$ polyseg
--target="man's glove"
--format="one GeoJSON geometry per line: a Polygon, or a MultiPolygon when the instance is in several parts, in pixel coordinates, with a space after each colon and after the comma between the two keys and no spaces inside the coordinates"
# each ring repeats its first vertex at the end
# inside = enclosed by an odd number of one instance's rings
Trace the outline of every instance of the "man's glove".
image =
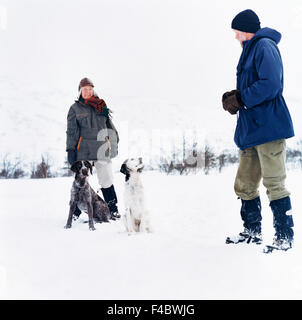
{"type": "Polygon", "coordinates": [[[71,165],[76,161],[77,153],[76,155],[76,150],[71,150],[73,149],[67,151],[68,155],[67,157],[68,159],[69,164],[71,165]]]}
{"type": "Polygon", "coordinates": [[[241,98],[241,94],[239,90],[232,90],[232,91],[224,93],[222,97],[222,102],[224,110],[225,110],[232,114],[232,115],[237,113],[239,109],[243,107],[245,105],[244,104],[241,98]]]}

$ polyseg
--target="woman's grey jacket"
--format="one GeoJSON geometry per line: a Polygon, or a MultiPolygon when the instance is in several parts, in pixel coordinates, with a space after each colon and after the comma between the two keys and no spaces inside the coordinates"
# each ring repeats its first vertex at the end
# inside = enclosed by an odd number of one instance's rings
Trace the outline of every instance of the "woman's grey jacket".
{"type": "Polygon", "coordinates": [[[70,107],[67,118],[67,132],[66,151],[75,150],[77,155],[76,160],[109,160],[117,156],[118,152],[118,147],[119,137],[116,129],[112,122],[110,113],[101,112],[79,100],[76,100],[74,104],[70,107]],[[111,150],[109,147],[108,138],[111,145],[111,150]]]}

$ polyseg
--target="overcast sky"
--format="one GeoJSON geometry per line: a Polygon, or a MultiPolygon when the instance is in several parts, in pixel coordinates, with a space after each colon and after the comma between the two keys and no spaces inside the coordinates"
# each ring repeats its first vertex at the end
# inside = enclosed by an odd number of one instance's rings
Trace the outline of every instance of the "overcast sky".
{"type": "Polygon", "coordinates": [[[221,92],[235,87],[235,69],[241,50],[230,27],[231,21],[238,12],[251,7],[259,16],[263,26],[269,26],[275,28],[283,34],[280,46],[286,70],[285,79],[292,85],[298,80],[297,73],[301,73],[301,58],[302,5],[300,0],[280,1],[242,1],[160,0],[88,0],[83,1],[67,0],[9,0],[0,2],[0,6],[7,11],[7,24],[0,31],[1,78],[8,75],[19,85],[27,84],[33,88],[43,86],[52,89],[76,90],[79,80],[86,75],[93,80],[99,90],[107,95],[163,98],[171,101],[205,103],[214,99],[220,100],[221,92]]]}

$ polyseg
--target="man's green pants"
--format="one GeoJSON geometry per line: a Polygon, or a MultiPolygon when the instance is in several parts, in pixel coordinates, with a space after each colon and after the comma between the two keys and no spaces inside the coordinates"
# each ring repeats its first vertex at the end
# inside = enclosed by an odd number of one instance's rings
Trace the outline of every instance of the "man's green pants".
{"type": "Polygon", "coordinates": [[[234,186],[237,196],[244,200],[252,200],[259,196],[259,190],[258,190],[261,178],[263,178],[263,185],[266,187],[269,200],[271,201],[287,197],[291,193],[285,188],[286,170],[285,166],[286,152],[286,144],[285,139],[281,139],[253,147],[243,150],[239,150],[239,166],[236,177],[234,186]]]}

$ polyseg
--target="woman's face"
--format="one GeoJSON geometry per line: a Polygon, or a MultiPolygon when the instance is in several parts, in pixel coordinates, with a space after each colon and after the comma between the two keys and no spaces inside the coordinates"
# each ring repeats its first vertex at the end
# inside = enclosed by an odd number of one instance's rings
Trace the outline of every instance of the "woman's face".
{"type": "Polygon", "coordinates": [[[93,95],[93,87],[91,86],[85,86],[83,87],[82,87],[81,91],[83,99],[88,99],[92,97],[93,95]]]}

